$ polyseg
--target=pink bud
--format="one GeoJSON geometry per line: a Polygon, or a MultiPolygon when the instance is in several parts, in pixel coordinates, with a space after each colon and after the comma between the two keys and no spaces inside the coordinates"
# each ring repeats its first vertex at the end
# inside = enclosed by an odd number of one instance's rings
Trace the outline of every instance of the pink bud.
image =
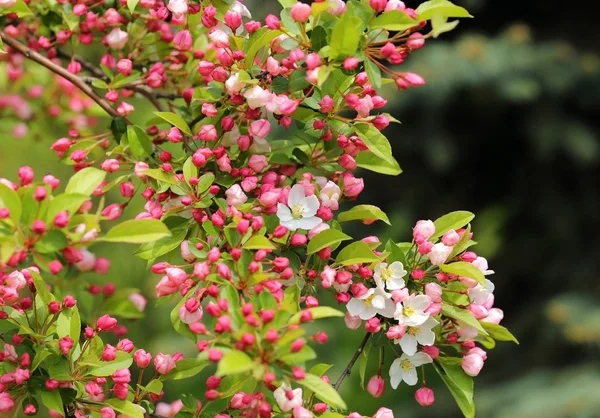
{"type": "Polygon", "coordinates": [[[461,362],[461,366],[466,374],[473,377],[477,376],[480,372],[484,364],[483,358],[479,355],[474,353],[475,354],[469,354],[463,357],[461,362]]]}
{"type": "Polygon", "coordinates": [[[384,11],[387,4],[388,0],[369,0],[369,4],[376,12],[380,12],[384,11]]]}
{"type": "Polygon", "coordinates": [[[452,246],[456,244],[460,239],[460,237],[457,232],[453,229],[452,229],[448,231],[442,236],[442,242],[447,246],[452,246]]]}
{"type": "Polygon", "coordinates": [[[382,396],[384,392],[385,387],[385,383],[383,379],[380,375],[374,375],[369,381],[367,385],[367,392],[373,396],[374,398],[378,398],[382,396]]]}
{"type": "Polygon", "coordinates": [[[105,314],[98,319],[96,323],[96,329],[99,331],[109,331],[113,329],[114,329],[117,324],[117,320],[116,319],[109,316],[109,315],[105,314]]]}
{"type": "Polygon", "coordinates": [[[122,59],[117,62],[117,69],[121,74],[125,76],[129,76],[131,74],[133,66],[132,61],[128,59],[122,59]]]}
{"type": "Polygon", "coordinates": [[[434,402],[434,394],[433,390],[427,387],[422,387],[415,392],[415,398],[418,403],[422,406],[429,406],[433,404],[434,402]]]}
{"type": "Polygon", "coordinates": [[[293,5],[291,9],[290,14],[292,18],[297,22],[303,23],[307,21],[311,14],[311,6],[307,4],[301,3],[300,2],[293,5]]]}

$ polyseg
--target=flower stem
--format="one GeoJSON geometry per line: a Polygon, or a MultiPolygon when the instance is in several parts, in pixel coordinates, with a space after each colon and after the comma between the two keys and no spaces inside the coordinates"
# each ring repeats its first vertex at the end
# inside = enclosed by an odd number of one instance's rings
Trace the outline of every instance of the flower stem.
{"type": "Polygon", "coordinates": [[[367,332],[359,346],[356,350],[352,358],[334,385],[334,390],[338,390],[341,385],[343,381],[350,373],[352,368],[360,355],[364,349],[371,335],[372,334],[367,332]]]}

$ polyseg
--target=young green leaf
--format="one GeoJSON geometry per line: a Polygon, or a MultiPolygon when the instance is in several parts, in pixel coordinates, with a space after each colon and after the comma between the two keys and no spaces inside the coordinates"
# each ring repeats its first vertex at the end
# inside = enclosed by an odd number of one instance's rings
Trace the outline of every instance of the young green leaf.
{"type": "Polygon", "coordinates": [[[196,375],[202,371],[206,367],[210,364],[208,360],[202,359],[184,359],[176,362],[176,368],[172,370],[168,373],[160,377],[161,381],[174,380],[179,380],[188,378],[196,375]]]}
{"type": "Polygon", "coordinates": [[[54,411],[60,415],[64,416],[63,402],[59,390],[47,391],[49,390],[41,390],[41,398],[43,405],[50,410],[54,411]]]}
{"type": "Polygon", "coordinates": [[[457,211],[446,214],[434,221],[436,232],[431,236],[430,240],[433,240],[443,235],[451,229],[458,229],[463,227],[469,223],[476,216],[472,213],[467,211],[457,211]]]}
{"type": "Polygon", "coordinates": [[[463,261],[449,264],[443,264],[439,266],[443,272],[453,274],[470,278],[477,281],[482,285],[485,285],[485,277],[479,268],[474,265],[463,261]]]}
{"type": "Polygon", "coordinates": [[[383,159],[375,155],[371,152],[362,151],[358,154],[356,158],[357,166],[368,170],[382,174],[395,176],[400,174],[402,171],[397,161],[393,157],[391,162],[383,159]]]}
{"type": "Polygon", "coordinates": [[[453,3],[447,0],[431,0],[420,4],[416,11],[419,21],[429,20],[437,13],[439,13],[445,17],[465,17],[463,18],[473,17],[467,10],[462,7],[454,5],[453,3]]]}
{"type": "Polygon", "coordinates": [[[132,125],[127,127],[127,137],[129,144],[131,150],[134,155],[140,158],[149,157],[152,153],[152,144],[148,136],[144,130],[138,126],[132,125]]]}
{"type": "Polygon", "coordinates": [[[380,220],[384,222],[389,225],[391,225],[389,219],[385,213],[379,208],[375,206],[371,205],[358,205],[347,211],[343,212],[338,215],[338,222],[345,222],[357,220],[380,220]]]}
{"type": "Polygon", "coordinates": [[[192,137],[192,133],[189,127],[185,121],[182,117],[174,113],[170,112],[154,112],[155,115],[162,119],[166,121],[188,135],[192,137]]]}
{"type": "Polygon", "coordinates": [[[275,249],[277,248],[270,240],[263,236],[259,235],[255,235],[250,238],[243,246],[244,249],[252,250],[267,249],[275,249]]]}
{"type": "Polygon", "coordinates": [[[400,10],[392,10],[383,13],[369,23],[369,29],[378,29],[380,28],[392,31],[397,31],[399,32],[404,31],[418,25],[418,21],[414,20],[406,13],[400,10]]]}
{"type": "Polygon", "coordinates": [[[79,194],[87,196],[90,196],[92,193],[106,177],[106,172],[92,167],[86,167],[79,171],[71,177],[65,189],[65,193],[70,194],[79,194]]]}
{"type": "Polygon", "coordinates": [[[250,68],[254,62],[254,59],[259,50],[267,45],[274,39],[279,36],[283,34],[280,30],[273,30],[266,28],[262,28],[251,34],[248,41],[245,62],[245,67],[250,68]]]}
{"type": "Polygon", "coordinates": [[[111,229],[108,232],[102,239],[103,241],[114,242],[136,243],[140,244],[155,241],[171,235],[171,233],[164,223],[156,219],[139,219],[137,220],[130,220],[122,222],[111,229]]]}
{"type": "Polygon", "coordinates": [[[330,384],[325,382],[318,376],[307,373],[304,379],[298,380],[298,383],[313,391],[317,397],[334,408],[346,409],[347,408],[346,404],[339,394],[330,384]]]}
{"type": "Polygon", "coordinates": [[[21,217],[22,208],[21,201],[18,194],[11,188],[5,184],[0,183],[0,207],[9,209],[10,218],[17,222],[21,217]]]}
{"type": "Polygon", "coordinates": [[[443,362],[443,358],[439,357],[434,365],[436,370],[448,388],[455,399],[460,409],[466,418],[475,418],[475,407],[473,399],[473,379],[464,373],[460,365],[452,364],[449,362],[443,362]]]}
{"type": "Polygon", "coordinates": [[[473,317],[471,313],[465,309],[463,309],[444,303],[442,305],[442,314],[446,316],[463,322],[470,326],[474,327],[484,335],[488,335],[487,331],[483,327],[479,321],[473,317]]]}
{"type": "Polygon", "coordinates": [[[368,244],[362,241],[357,241],[347,246],[341,250],[336,258],[336,263],[344,265],[348,265],[366,263],[370,263],[378,261],[380,259],[376,256],[368,245],[368,244]]]}
{"type": "Polygon", "coordinates": [[[245,353],[238,350],[232,350],[224,355],[222,359],[218,363],[216,375],[221,376],[243,373],[248,372],[254,369],[255,364],[251,358],[245,353]]]}
{"type": "Polygon", "coordinates": [[[483,327],[494,340],[501,341],[511,341],[519,345],[519,342],[514,335],[503,326],[483,321],[481,324],[483,327]]]}
{"type": "Polygon", "coordinates": [[[115,360],[110,361],[106,362],[102,362],[94,367],[89,371],[89,374],[99,377],[103,377],[112,375],[116,370],[125,368],[129,368],[133,362],[133,359],[131,354],[119,351],[117,352],[115,360]]]}
{"type": "Polygon", "coordinates": [[[329,57],[332,60],[339,60],[355,54],[360,41],[361,32],[356,29],[363,23],[358,17],[350,15],[346,13],[339,19],[333,28],[331,38],[329,57]]]}
{"type": "Polygon", "coordinates": [[[343,241],[352,239],[351,237],[338,230],[330,228],[322,231],[311,239],[307,247],[307,254],[312,254],[317,252],[324,248],[332,246],[339,243],[343,241]]]}
{"type": "Polygon", "coordinates": [[[145,414],[144,408],[131,402],[127,400],[123,400],[114,398],[104,401],[111,407],[116,411],[124,415],[133,418],[144,418],[145,414]]]}
{"type": "MultiPolygon", "coordinates": [[[[314,320],[331,317],[343,317],[344,313],[336,309],[330,307],[324,306],[316,306],[318,307],[308,308],[308,310],[311,314],[312,319],[314,320]]],[[[289,319],[289,323],[294,324],[300,322],[301,314],[302,313],[298,312],[289,319]]]]}

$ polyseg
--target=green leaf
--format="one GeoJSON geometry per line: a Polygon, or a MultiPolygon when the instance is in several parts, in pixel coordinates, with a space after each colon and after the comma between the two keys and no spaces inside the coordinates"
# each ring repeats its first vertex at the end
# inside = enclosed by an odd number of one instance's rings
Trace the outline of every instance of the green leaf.
{"type": "Polygon", "coordinates": [[[369,29],[376,29],[381,28],[392,31],[404,31],[417,25],[419,23],[403,11],[399,10],[392,10],[383,13],[369,23],[369,29]]]}
{"type": "Polygon", "coordinates": [[[247,45],[247,49],[246,53],[245,64],[246,68],[251,68],[254,62],[254,59],[259,50],[267,45],[275,38],[283,34],[280,30],[273,30],[266,28],[262,28],[250,35],[247,45]]]}
{"type": "MultiPolygon", "coordinates": [[[[326,306],[319,306],[307,309],[311,314],[313,320],[332,317],[343,317],[344,313],[336,309],[326,306]]],[[[290,317],[289,323],[296,324],[300,322],[301,312],[299,312],[290,317]]]]}
{"type": "Polygon", "coordinates": [[[450,391],[460,409],[466,418],[475,418],[475,407],[473,399],[473,379],[464,373],[460,365],[451,364],[442,362],[442,358],[439,357],[434,365],[436,370],[450,391]]]}
{"type": "Polygon", "coordinates": [[[376,128],[372,125],[368,124],[358,123],[354,125],[357,134],[373,154],[390,163],[394,161],[390,144],[387,138],[376,128]]]}
{"type": "Polygon", "coordinates": [[[386,259],[387,263],[392,263],[397,261],[401,262],[405,267],[407,265],[406,256],[401,246],[398,244],[390,240],[389,239],[385,246],[385,251],[389,253],[386,259]]]}
{"type": "Polygon", "coordinates": [[[311,84],[306,80],[306,70],[298,70],[291,73],[289,77],[289,89],[291,93],[298,91],[303,90],[311,84]]]}
{"type": "Polygon", "coordinates": [[[321,377],[330,369],[331,369],[332,365],[328,364],[320,363],[311,368],[309,371],[310,374],[315,375],[321,377]]]}
{"type": "Polygon", "coordinates": [[[0,54],[4,54],[8,53],[4,50],[4,47],[2,39],[0,37],[0,54]]]}
{"type": "Polygon", "coordinates": [[[196,375],[209,365],[209,361],[204,359],[186,359],[180,360],[176,362],[176,368],[172,370],[167,374],[159,378],[164,381],[171,380],[179,380],[188,378],[196,375]]]}
{"type": "Polygon", "coordinates": [[[371,152],[363,152],[365,151],[359,153],[356,159],[357,166],[375,172],[388,175],[399,175],[402,171],[397,161],[392,157],[392,162],[383,159],[375,155],[371,152]]]}
{"type": "Polygon", "coordinates": [[[44,254],[48,254],[57,252],[63,249],[68,245],[68,241],[65,235],[61,231],[57,230],[50,230],[47,234],[40,239],[34,246],[35,250],[40,253],[44,254]]]}
{"type": "Polygon", "coordinates": [[[494,340],[501,341],[512,341],[519,345],[519,342],[513,334],[504,327],[500,325],[495,324],[488,322],[482,321],[481,324],[483,327],[494,340]]]}
{"type": "Polygon", "coordinates": [[[244,352],[237,350],[232,350],[224,355],[222,359],[218,363],[216,375],[221,376],[243,373],[248,372],[254,369],[255,365],[252,359],[244,352]]]}
{"type": "Polygon", "coordinates": [[[122,414],[131,418],[144,418],[145,414],[144,408],[129,401],[125,400],[121,400],[116,398],[112,398],[105,401],[105,403],[111,407],[116,411],[122,414]]]}
{"type": "Polygon", "coordinates": [[[456,211],[447,214],[437,219],[434,223],[436,230],[436,232],[431,236],[430,240],[434,240],[439,237],[443,235],[447,232],[452,229],[459,229],[468,224],[476,216],[472,213],[467,211],[456,211]]]}
{"type": "Polygon", "coordinates": [[[57,214],[62,211],[66,211],[70,214],[77,212],[77,211],[85,201],[89,199],[89,195],[79,194],[70,194],[64,193],[54,197],[49,203],[48,210],[46,215],[46,219],[48,223],[52,223],[57,214]]]}
{"type": "Polygon", "coordinates": [[[43,390],[41,393],[41,398],[42,402],[48,409],[56,412],[63,416],[64,416],[64,412],[62,399],[60,395],[60,390],[55,390],[51,391],[43,390]]]}
{"type": "Polygon", "coordinates": [[[361,26],[362,22],[358,17],[350,15],[346,13],[339,19],[333,28],[331,38],[329,57],[332,60],[339,60],[355,54],[359,44],[362,32],[356,29],[361,26]]]}
{"type": "Polygon", "coordinates": [[[192,161],[192,157],[189,157],[185,162],[183,166],[183,171],[184,177],[186,181],[189,185],[189,181],[191,177],[197,177],[198,171],[196,167],[193,163],[192,161]]]}
{"type": "Polygon", "coordinates": [[[449,22],[446,20],[449,19],[438,12],[431,18],[432,32],[434,38],[437,38],[440,34],[448,32],[453,30],[460,22],[457,20],[449,22]]]}
{"type": "Polygon", "coordinates": [[[89,371],[89,374],[99,377],[103,377],[112,375],[115,371],[120,369],[129,368],[133,362],[133,359],[131,354],[120,351],[116,353],[116,359],[108,362],[102,362],[94,367],[89,371]]]}
{"type": "Polygon", "coordinates": [[[368,344],[363,350],[360,356],[359,371],[360,382],[361,388],[365,389],[364,388],[364,384],[366,376],[366,371],[368,363],[370,349],[372,345],[368,344]]]}
{"type": "Polygon", "coordinates": [[[130,12],[133,13],[140,0],[127,0],[127,5],[129,9],[130,12]]]}
{"type": "Polygon", "coordinates": [[[318,376],[307,373],[305,378],[297,381],[300,384],[313,391],[317,397],[334,408],[346,409],[347,408],[346,404],[338,393],[330,384],[325,382],[318,376]]]}
{"type": "Polygon", "coordinates": [[[311,239],[307,247],[307,254],[312,254],[317,252],[324,248],[332,246],[339,243],[343,241],[352,239],[351,237],[338,230],[330,228],[322,231],[311,239]]]}
{"type": "Polygon", "coordinates": [[[138,220],[130,220],[122,222],[111,229],[102,239],[104,241],[110,242],[143,243],[155,241],[171,235],[171,233],[164,223],[155,219],[140,219],[138,220]]]}
{"type": "Polygon", "coordinates": [[[150,381],[147,385],[143,386],[139,385],[142,389],[148,392],[159,395],[162,392],[163,388],[163,384],[161,380],[155,379],[150,381]]]}
{"type": "Polygon", "coordinates": [[[374,61],[367,57],[364,62],[365,69],[367,73],[368,78],[374,88],[379,89],[382,85],[381,70],[374,61]]]}
{"type": "Polygon", "coordinates": [[[483,334],[488,335],[487,331],[483,327],[479,321],[468,311],[454,306],[443,303],[441,314],[454,319],[459,320],[475,328],[483,334]]]}
{"type": "Polygon", "coordinates": [[[143,158],[149,157],[152,153],[152,144],[148,136],[144,130],[138,126],[131,125],[127,127],[127,137],[131,151],[136,157],[143,158]]]}
{"type": "Polygon", "coordinates": [[[188,230],[188,224],[184,222],[184,224],[172,229],[172,236],[167,236],[156,241],[148,242],[140,246],[134,253],[137,256],[146,260],[151,260],[166,254],[177,248],[186,237],[188,230]]]}
{"type": "Polygon", "coordinates": [[[298,364],[306,362],[314,359],[317,357],[315,352],[309,345],[305,345],[298,351],[293,353],[289,352],[279,357],[279,360],[287,364],[298,364]]]}
{"type": "Polygon", "coordinates": [[[189,127],[185,121],[182,117],[174,113],[170,112],[154,112],[155,115],[166,121],[172,125],[178,128],[185,133],[190,136],[192,136],[192,133],[189,127]]]}
{"type": "Polygon", "coordinates": [[[167,173],[161,169],[147,169],[149,170],[144,170],[143,173],[144,174],[159,181],[159,182],[163,182],[168,183],[173,185],[177,185],[178,181],[174,178],[173,174],[167,173]]]}
{"type": "Polygon", "coordinates": [[[371,205],[356,205],[351,210],[338,214],[338,222],[345,222],[357,220],[380,220],[384,222],[389,225],[391,225],[389,219],[385,213],[379,208],[375,206],[371,205]]]}
{"type": "Polygon", "coordinates": [[[22,208],[21,201],[17,193],[11,188],[5,184],[0,183],[0,207],[8,208],[11,220],[12,219],[16,224],[21,217],[22,208]]]}
{"type": "Polygon", "coordinates": [[[252,250],[267,249],[278,249],[270,240],[263,236],[259,235],[255,235],[250,238],[243,246],[244,249],[252,250]]]}
{"type": "Polygon", "coordinates": [[[4,15],[10,13],[16,13],[18,17],[21,17],[34,14],[32,12],[27,5],[23,0],[17,0],[16,4],[14,6],[6,8],[1,8],[0,11],[0,15],[4,15]]]}
{"type": "Polygon", "coordinates": [[[72,309],[62,310],[56,322],[56,331],[59,338],[62,338],[68,336],[73,339],[76,344],[79,340],[81,329],[81,322],[79,313],[77,308],[73,307],[72,309]]]}
{"type": "Polygon", "coordinates": [[[316,26],[311,32],[311,41],[312,47],[315,51],[319,51],[323,47],[327,46],[327,32],[323,26],[316,26]]]}
{"type": "Polygon", "coordinates": [[[101,183],[105,178],[107,173],[93,167],[86,167],[79,171],[71,177],[65,189],[65,193],[70,194],[79,194],[87,196],[90,196],[93,192],[101,183]]]}
{"type": "Polygon", "coordinates": [[[479,268],[474,265],[463,261],[449,264],[443,264],[439,266],[442,271],[446,273],[454,274],[459,276],[463,276],[478,281],[481,285],[485,285],[485,277],[479,268]]]}
{"type": "Polygon", "coordinates": [[[419,21],[428,20],[432,18],[437,13],[439,13],[445,17],[473,17],[467,10],[459,6],[454,5],[453,3],[447,0],[431,0],[420,4],[416,11],[419,21]]]}
{"type": "Polygon", "coordinates": [[[210,187],[214,182],[215,178],[214,174],[210,173],[206,173],[199,178],[199,182],[197,186],[196,187],[199,194],[203,193],[209,189],[210,187]]]}
{"type": "Polygon", "coordinates": [[[368,245],[368,244],[362,241],[357,241],[347,246],[341,250],[336,258],[336,263],[344,265],[360,264],[365,263],[370,263],[378,261],[380,259],[376,256],[368,245]]]}
{"type": "Polygon", "coordinates": [[[48,289],[47,285],[43,279],[40,275],[33,271],[29,270],[38,295],[44,303],[47,306],[54,298],[48,289]]]}
{"type": "Polygon", "coordinates": [[[33,360],[31,364],[31,372],[35,371],[45,359],[53,354],[52,352],[42,346],[43,347],[38,350],[40,351],[36,350],[36,353],[33,360]]]}

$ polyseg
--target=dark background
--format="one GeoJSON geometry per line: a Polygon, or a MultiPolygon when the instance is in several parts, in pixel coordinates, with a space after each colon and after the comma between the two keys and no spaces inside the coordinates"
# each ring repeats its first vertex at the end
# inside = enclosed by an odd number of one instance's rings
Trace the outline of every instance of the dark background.
{"type": "MultiPolygon", "coordinates": [[[[417,219],[433,219],[449,211],[463,209],[478,214],[473,224],[478,253],[489,259],[496,288],[496,305],[505,311],[504,325],[513,331],[522,344],[500,343],[490,354],[476,384],[478,418],[600,418],[600,289],[598,273],[600,219],[599,164],[600,57],[598,53],[597,17],[592,6],[535,0],[519,1],[459,0],[476,18],[462,21],[456,30],[428,43],[424,49],[415,53],[399,71],[415,71],[426,77],[427,85],[407,91],[381,90],[390,103],[386,110],[403,122],[385,130],[404,173],[396,178],[364,172],[366,188],[358,203],[375,203],[388,213],[394,227],[358,227],[351,232],[355,238],[375,234],[400,241],[410,239],[410,229],[417,219]]],[[[352,409],[370,415],[382,404],[393,409],[397,418],[460,417],[458,409],[447,392],[428,372],[428,382],[436,389],[436,404],[421,409],[413,399],[414,389],[403,385],[395,392],[388,385],[383,399],[375,400],[359,388],[358,372],[343,384],[343,394],[352,409]]],[[[59,164],[48,148],[52,141],[66,132],[62,125],[46,138],[14,140],[9,133],[14,121],[6,116],[0,124],[0,176],[15,178],[17,167],[31,164],[40,173],[50,171],[66,180],[70,169],[59,164]]],[[[147,318],[130,327],[132,340],[153,352],[182,350],[192,356],[196,348],[172,332],[166,305],[152,310],[147,318]]],[[[111,279],[120,286],[137,287],[151,296],[157,277],[147,273],[144,262],[131,255],[132,247],[112,246],[97,251],[113,260],[112,276],[94,278],[99,284],[111,279]]],[[[330,376],[335,379],[359,343],[363,333],[346,331],[336,319],[325,323],[331,342],[321,350],[319,361],[337,363],[330,376]]],[[[181,392],[203,393],[203,378],[171,385],[171,401],[181,392]]],[[[260,16],[279,11],[276,0],[247,0],[248,7],[260,16]]],[[[0,92],[16,93],[21,86],[8,84],[0,70],[0,92]]],[[[408,7],[417,7],[419,2],[408,0],[408,7]]],[[[371,363],[367,375],[375,373],[371,363]]]]}

